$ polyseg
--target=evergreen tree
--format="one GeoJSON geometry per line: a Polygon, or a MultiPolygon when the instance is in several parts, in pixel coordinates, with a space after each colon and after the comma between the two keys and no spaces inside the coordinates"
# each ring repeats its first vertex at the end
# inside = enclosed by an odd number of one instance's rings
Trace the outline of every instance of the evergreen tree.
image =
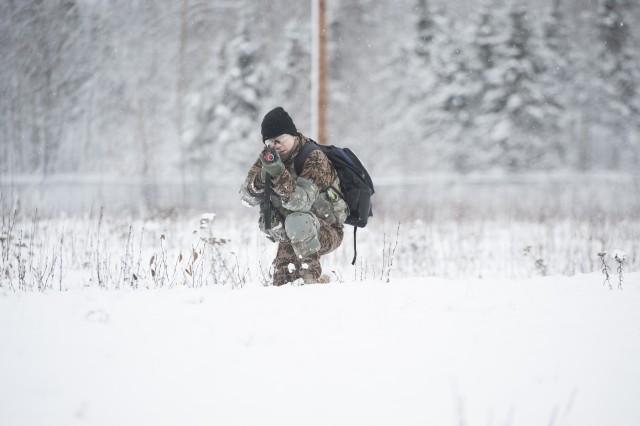
{"type": "Polygon", "coordinates": [[[447,167],[443,159],[448,149],[446,135],[451,126],[451,116],[444,109],[446,95],[445,90],[447,75],[448,60],[443,53],[452,43],[448,33],[449,22],[441,11],[432,9],[430,1],[418,0],[413,10],[416,17],[414,22],[415,34],[413,41],[405,51],[412,53],[405,59],[397,64],[404,71],[405,77],[403,84],[398,90],[404,91],[407,95],[400,111],[396,108],[398,120],[393,120],[397,129],[396,134],[402,134],[404,139],[411,145],[412,157],[401,160],[412,170],[420,170],[447,167]]]}
{"type": "Polygon", "coordinates": [[[559,162],[561,150],[558,141],[549,138],[550,128],[556,108],[549,101],[551,95],[543,85],[541,77],[544,71],[538,48],[537,35],[529,22],[529,15],[524,6],[516,4],[506,7],[500,2],[496,2],[491,12],[485,10],[481,17],[477,33],[479,68],[484,86],[478,111],[479,116],[476,123],[480,131],[478,137],[485,139],[478,142],[484,149],[488,166],[505,167],[512,171],[553,166],[559,162]]]}
{"type": "Polygon", "coordinates": [[[328,143],[356,146],[375,137],[375,125],[370,126],[365,124],[377,119],[373,114],[374,108],[363,108],[362,105],[369,105],[373,102],[372,93],[379,69],[378,65],[379,57],[373,53],[377,46],[378,31],[377,24],[381,18],[375,0],[362,0],[355,2],[336,2],[334,11],[329,13],[329,37],[328,42],[329,80],[328,143]]]}
{"type": "Polygon", "coordinates": [[[440,83],[435,93],[441,114],[447,118],[442,120],[447,124],[442,127],[442,139],[445,143],[443,157],[456,171],[463,172],[471,171],[477,166],[474,145],[477,141],[474,136],[477,131],[476,126],[477,113],[483,87],[479,71],[473,67],[472,49],[473,32],[465,31],[465,27],[454,22],[448,26],[454,34],[458,34],[457,38],[450,37],[440,48],[439,55],[440,83]]]}
{"type": "Polygon", "coordinates": [[[218,76],[222,80],[208,86],[218,88],[219,92],[203,98],[198,121],[199,126],[195,133],[190,145],[189,159],[201,172],[216,176],[229,176],[244,172],[247,161],[252,161],[252,153],[257,152],[261,142],[259,124],[261,119],[262,105],[261,99],[267,95],[266,72],[264,63],[260,57],[261,45],[251,36],[249,15],[243,15],[238,33],[230,42],[223,45],[219,53],[220,65],[218,76]]]}
{"type": "MultiPolygon", "coordinates": [[[[582,171],[595,167],[634,171],[640,161],[640,60],[637,49],[640,33],[633,24],[640,10],[632,0],[599,0],[582,6],[577,0],[552,0],[544,22],[537,22],[521,7],[510,6],[513,0],[487,0],[477,15],[454,15],[460,6],[423,0],[388,2],[363,0],[330,4],[330,132],[337,144],[352,146],[359,153],[380,152],[367,167],[387,173],[452,167],[461,171],[496,168],[514,170],[561,166],[567,158],[582,171]],[[410,13],[411,25],[402,25],[410,13]],[[387,149],[391,142],[399,149],[387,149]]],[[[219,2],[188,0],[147,3],[122,0],[103,2],[16,0],[0,3],[0,53],[4,66],[0,68],[0,133],[7,142],[0,148],[0,169],[5,173],[81,173],[153,176],[186,167],[185,177],[197,171],[234,178],[244,173],[258,146],[244,141],[259,140],[259,121],[267,109],[279,104],[296,113],[295,122],[304,131],[309,129],[309,12],[307,3],[290,0],[219,2]],[[213,170],[214,158],[223,158],[213,170]],[[287,18],[279,12],[287,7],[287,18]]]]}
{"type": "Polygon", "coordinates": [[[300,130],[308,134],[310,127],[310,101],[311,79],[307,77],[311,74],[310,36],[306,27],[301,26],[299,22],[291,21],[284,27],[284,35],[283,48],[275,58],[269,61],[269,67],[273,77],[272,92],[275,98],[273,105],[281,105],[287,110],[296,111],[294,121],[300,130]]]}
{"type": "Polygon", "coordinates": [[[89,77],[83,56],[89,48],[81,22],[80,7],[75,0],[49,2],[5,2],[0,10],[2,17],[0,24],[0,55],[3,59],[0,89],[4,101],[0,103],[1,122],[0,129],[4,131],[6,151],[0,160],[0,167],[5,170],[17,169],[21,173],[53,174],[63,168],[73,169],[75,165],[60,153],[68,124],[76,122],[81,112],[78,103],[78,98],[89,77]]]}
{"type": "Polygon", "coordinates": [[[415,47],[415,51],[418,57],[421,58],[428,63],[431,56],[431,45],[435,38],[436,26],[431,11],[429,0],[418,0],[418,4],[414,7],[414,11],[417,17],[417,21],[416,26],[418,39],[415,47]]]}
{"type": "MultiPolygon", "coordinates": [[[[572,132],[572,124],[575,119],[574,111],[578,108],[578,101],[576,95],[579,91],[580,79],[575,77],[579,69],[575,65],[578,61],[570,42],[568,26],[563,0],[553,0],[552,6],[542,25],[543,38],[539,48],[542,71],[539,76],[545,97],[545,105],[549,112],[545,118],[545,126],[549,138],[554,141],[558,148],[561,160],[569,155],[570,149],[569,142],[573,136],[572,132]]],[[[574,153],[572,162],[574,165],[576,161],[574,153]]]]}
{"type": "Polygon", "coordinates": [[[509,128],[505,126],[499,126],[500,122],[504,117],[502,109],[504,102],[500,105],[502,81],[501,58],[505,56],[504,51],[508,38],[508,34],[505,30],[508,26],[507,12],[503,2],[487,0],[483,5],[475,23],[473,34],[472,44],[475,54],[470,57],[470,66],[471,74],[478,82],[479,86],[474,94],[474,98],[469,100],[472,119],[469,127],[473,129],[469,134],[467,144],[474,147],[475,169],[485,169],[497,166],[501,162],[503,148],[510,132],[509,128]]]}
{"type": "MultiPolygon", "coordinates": [[[[546,101],[553,107],[560,109],[566,107],[566,102],[562,102],[568,96],[568,91],[562,89],[567,87],[575,70],[571,65],[573,54],[570,43],[567,27],[568,23],[564,12],[562,0],[553,0],[552,7],[549,14],[545,18],[543,22],[543,42],[540,47],[542,73],[541,77],[544,81],[544,87],[548,88],[546,101]]],[[[553,130],[559,130],[560,124],[554,122],[553,130]]],[[[560,111],[555,112],[560,116],[560,111]]]]}
{"type": "Polygon", "coordinates": [[[623,0],[603,0],[599,6],[598,15],[598,37],[600,42],[597,93],[600,125],[608,131],[598,133],[602,135],[608,132],[611,137],[607,137],[609,153],[609,161],[603,165],[616,169],[620,167],[624,158],[629,156],[638,157],[638,147],[634,137],[638,130],[640,110],[640,101],[638,97],[638,80],[640,76],[640,71],[637,54],[634,49],[629,27],[625,19],[630,13],[630,3],[623,0]]]}

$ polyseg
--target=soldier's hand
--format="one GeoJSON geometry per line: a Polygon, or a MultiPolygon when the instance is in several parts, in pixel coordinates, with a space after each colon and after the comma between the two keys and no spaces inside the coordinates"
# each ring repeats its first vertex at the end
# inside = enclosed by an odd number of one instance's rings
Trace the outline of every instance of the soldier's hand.
{"type": "Polygon", "coordinates": [[[263,184],[265,183],[268,175],[267,171],[263,168],[261,168],[261,169],[257,176],[258,176],[258,180],[263,184]]]}
{"type": "Polygon", "coordinates": [[[262,169],[268,173],[272,177],[276,177],[283,173],[285,169],[285,167],[280,158],[277,151],[271,147],[265,147],[260,156],[260,159],[262,163],[262,169]]]}

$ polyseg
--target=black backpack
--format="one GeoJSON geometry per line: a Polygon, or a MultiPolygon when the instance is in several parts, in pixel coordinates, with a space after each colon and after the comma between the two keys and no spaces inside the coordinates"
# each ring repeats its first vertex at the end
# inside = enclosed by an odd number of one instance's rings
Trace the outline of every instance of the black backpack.
{"type": "Polygon", "coordinates": [[[297,155],[294,164],[295,171],[299,175],[309,154],[316,150],[321,150],[331,162],[340,180],[340,195],[349,207],[350,213],[345,222],[346,224],[354,226],[354,258],[351,264],[355,264],[357,254],[356,245],[356,232],[358,227],[365,227],[372,214],[372,203],[371,198],[375,191],[372,181],[367,171],[354,153],[349,148],[341,148],[330,145],[321,145],[310,139],[310,143],[305,144],[297,155]]]}

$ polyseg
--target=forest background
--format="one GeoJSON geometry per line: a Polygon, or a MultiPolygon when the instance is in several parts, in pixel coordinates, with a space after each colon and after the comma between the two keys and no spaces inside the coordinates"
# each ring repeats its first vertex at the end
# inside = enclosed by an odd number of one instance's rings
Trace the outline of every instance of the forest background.
{"type": "MultiPolygon", "coordinates": [[[[0,153],[0,172],[4,189],[39,182],[119,182],[145,185],[143,198],[150,207],[159,194],[148,186],[175,184],[176,192],[191,194],[191,199],[212,199],[208,188],[218,185],[237,187],[260,149],[259,124],[264,113],[278,104],[291,112],[300,131],[311,136],[311,7],[311,3],[292,0],[182,1],[11,0],[0,3],[0,153]]],[[[329,101],[329,143],[353,148],[381,184],[422,181],[427,174],[494,176],[509,182],[524,174],[575,176],[631,176],[637,188],[637,170],[640,163],[640,66],[638,49],[640,8],[631,0],[443,1],[410,0],[386,1],[328,1],[329,101]]]]}

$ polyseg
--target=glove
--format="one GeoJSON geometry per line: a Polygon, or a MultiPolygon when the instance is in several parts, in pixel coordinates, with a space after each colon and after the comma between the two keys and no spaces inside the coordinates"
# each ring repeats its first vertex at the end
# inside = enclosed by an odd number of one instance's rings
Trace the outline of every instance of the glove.
{"type": "Polygon", "coordinates": [[[267,171],[263,168],[262,167],[260,171],[258,174],[258,181],[263,184],[266,182],[267,175],[268,175],[267,171]]]}
{"type": "Polygon", "coordinates": [[[277,152],[273,147],[267,147],[261,152],[260,159],[262,163],[262,170],[269,174],[273,178],[277,177],[285,171],[285,167],[280,158],[277,152]]]}

